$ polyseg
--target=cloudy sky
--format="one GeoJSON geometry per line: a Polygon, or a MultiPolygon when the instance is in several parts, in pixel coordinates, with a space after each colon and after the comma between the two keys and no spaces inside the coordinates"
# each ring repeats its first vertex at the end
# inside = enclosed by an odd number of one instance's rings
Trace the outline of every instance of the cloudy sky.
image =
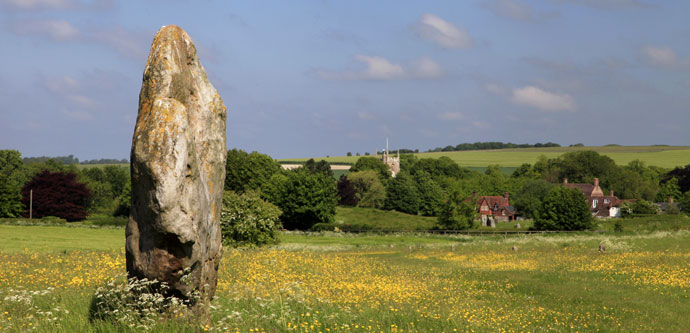
{"type": "Polygon", "coordinates": [[[337,1],[175,1],[61,0],[0,0],[0,149],[17,149],[25,156],[73,154],[81,159],[128,158],[145,61],[155,32],[163,25],[178,24],[193,38],[206,71],[228,107],[228,147],[255,150],[280,158],[337,155],[381,149],[389,136],[392,148],[426,149],[465,142],[490,141],[600,145],[614,143],[628,145],[690,145],[690,1],[600,0],[337,1]]]}

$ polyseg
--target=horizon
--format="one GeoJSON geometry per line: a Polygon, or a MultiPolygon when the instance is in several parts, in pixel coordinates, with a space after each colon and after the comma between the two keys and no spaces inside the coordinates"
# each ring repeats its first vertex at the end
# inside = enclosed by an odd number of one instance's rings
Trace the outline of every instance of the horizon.
{"type": "Polygon", "coordinates": [[[690,35],[685,13],[690,12],[690,2],[626,0],[575,1],[481,0],[470,2],[441,1],[430,3],[402,2],[340,2],[317,1],[296,3],[128,2],[113,0],[0,0],[0,37],[7,50],[0,57],[6,65],[0,71],[0,149],[16,149],[25,157],[73,155],[81,160],[129,158],[142,74],[153,36],[162,25],[177,24],[190,34],[207,74],[228,108],[227,147],[264,153],[276,159],[373,153],[390,138],[391,147],[424,151],[438,147],[477,142],[559,143],[564,146],[580,143],[592,147],[616,144],[623,146],[686,146],[690,140],[690,99],[685,92],[690,86],[690,46],[685,42],[690,35]]]}

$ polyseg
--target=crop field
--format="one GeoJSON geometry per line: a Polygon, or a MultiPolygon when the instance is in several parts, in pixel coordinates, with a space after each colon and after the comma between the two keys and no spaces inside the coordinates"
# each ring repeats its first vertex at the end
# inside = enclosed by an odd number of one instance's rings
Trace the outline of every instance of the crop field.
{"type": "MultiPolygon", "coordinates": [[[[211,320],[204,322],[185,312],[168,314],[168,318],[145,328],[154,331],[324,332],[345,331],[367,332],[540,331],[685,331],[690,323],[690,230],[673,231],[515,236],[433,236],[421,234],[359,235],[336,233],[319,234],[285,233],[281,245],[263,249],[226,250],[220,267],[218,290],[210,310],[211,320]],[[600,244],[606,246],[606,253],[596,250],[600,244]]],[[[102,229],[1,225],[0,237],[0,331],[78,332],[142,330],[136,323],[114,323],[88,319],[89,306],[96,289],[112,279],[123,281],[125,266],[122,229],[102,229]],[[95,242],[102,246],[88,249],[95,242]]]]}
{"type": "MultiPolygon", "coordinates": [[[[555,158],[567,152],[582,150],[591,150],[610,157],[619,165],[624,165],[635,159],[642,160],[645,164],[668,168],[673,168],[677,166],[683,166],[690,163],[690,147],[686,146],[604,146],[600,147],[569,147],[535,148],[488,150],[445,152],[434,152],[414,154],[420,158],[438,158],[442,156],[447,156],[463,167],[484,168],[489,165],[496,164],[506,167],[517,167],[524,163],[534,164],[541,155],[549,158],[555,158]]],[[[330,162],[353,163],[360,157],[354,156],[322,158],[330,162]]],[[[308,160],[304,159],[288,159],[292,161],[308,160]]]]}

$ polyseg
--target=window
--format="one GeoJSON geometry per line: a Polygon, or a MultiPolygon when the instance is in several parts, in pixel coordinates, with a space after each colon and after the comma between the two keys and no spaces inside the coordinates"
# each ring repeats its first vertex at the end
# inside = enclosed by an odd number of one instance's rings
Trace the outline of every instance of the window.
{"type": "Polygon", "coordinates": [[[604,200],[604,204],[608,204],[610,201],[610,199],[606,198],[604,200]]]}
{"type": "Polygon", "coordinates": [[[598,199],[594,199],[592,202],[592,208],[596,208],[598,203],[598,199]]]}

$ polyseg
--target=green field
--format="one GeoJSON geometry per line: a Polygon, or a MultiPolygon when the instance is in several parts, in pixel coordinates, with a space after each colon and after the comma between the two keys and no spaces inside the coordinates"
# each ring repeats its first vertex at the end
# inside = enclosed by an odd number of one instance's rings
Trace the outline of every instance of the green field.
{"type": "MultiPolygon", "coordinates": [[[[437,158],[445,155],[464,167],[485,167],[489,165],[496,164],[506,167],[517,167],[524,163],[533,164],[542,154],[548,158],[555,158],[567,152],[582,150],[591,150],[610,157],[619,165],[624,165],[635,159],[641,160],[647,164],[667,168],[690,164],[690,147],[686,146],[604,146],[600,147],[569,147],[535,148],[489,150],[448,152],[435,152],[414,154],[420,158],[437,158]]],[[[342,156],[340,157],[314,158],[317,160],[324,159],[330,162],[355,163],[359,156],[342,156]]],[[[296,161],[305,161],[309,158],[299,159],[293,158],[285,160],[296,161]]]]}
{"type": "MultiPolygon", "coordinates": [[[[89,305],[97,288],[113,278],[122,282],[125,269],[123,229],[52,226],[0,225],[0,331],[77,332],[153,331],[158,332],[236,331],[243,332],[320,332],[347,331],[364,332],[543,331],[639,331],[684,332],[690,323],[690,235],[687,216],[624,220],[625,232],[582,233],[546,235],[451,236],[408,233],[402,234],[282,233],[282,243],[269,248],[236,250],[226,249],[219,271],[218,289],[210,313],[210,321],[204,321],[184,311],[167,314],[167,319],[144,322],[125,320],[120,323],[89,320],[89,305]],[[599,244],[606,247],[605,254],[598,251],[599,244]]],[[[338,216],[345,216],[366,216],[366,212],[350,211],[338,216]]],[[[603,222],[605,230],[613,222],[603,222]]]]}

